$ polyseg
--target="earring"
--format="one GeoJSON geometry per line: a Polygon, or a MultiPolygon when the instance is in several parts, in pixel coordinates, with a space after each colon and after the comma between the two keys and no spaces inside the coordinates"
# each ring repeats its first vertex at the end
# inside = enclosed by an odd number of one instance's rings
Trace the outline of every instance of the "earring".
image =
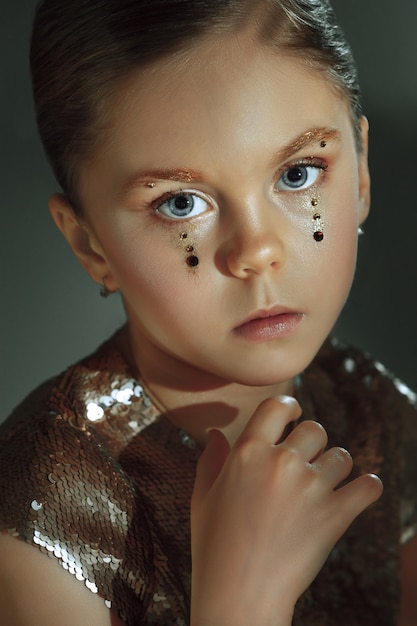
{"type": "MultiPolygon", "coordinates": [[[[188,254],[190,255],[186,257],[186,262],[189,267],[195,267],[199,264],[199,260],[198,257],[193,254],[188,254]]],[[[194,251],[194,246],[190,244],[186,244],[185,251],[188,253],[193,253],[194,251]]],[[[185,243],[188,238],[188,233],[182,232],[180,235],[180,240],[185,243]]]]}
{"type": "Polygon", "coordinates": [[[106,284],[105,283],[106,277],[103,277],[102,280],[102,285],[100,289],[100,295],[102,298],[106,298],[110,296],[113,292],[107,288],[106,284]]]}
{"type": "MultiPolygon", "coordinates": [[[[321,242],[324,237],[323,227],[320,213],[316,212],[313,216],[314,229],[313,236],[316,242],[321,242]]],[[[313,197],[310,204],[314,207],[318,207],[319,201],[317,197],[313,197]]]]}

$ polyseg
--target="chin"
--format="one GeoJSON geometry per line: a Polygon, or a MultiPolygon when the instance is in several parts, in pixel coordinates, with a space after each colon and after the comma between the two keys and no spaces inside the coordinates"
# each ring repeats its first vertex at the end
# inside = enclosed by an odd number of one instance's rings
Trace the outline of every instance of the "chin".
{"type": "Polygon", "coordinates": [[[289,367],[275,366],[272,365],[266,369],[265,365],[262,369],[255,366],[251,372],[243,372],[237,371],[231,381],[238,384],[251,387],[267,387],[285,383],[291,380],[305,369],[304,367],[296,368],[289,367]]]}
{"type": "Polygon", "coordinates": [[[322,344],[312,347],[310,351],[302,350],[292,351],[284,351],[279,355],[275,354],[270,357],[266,356],[262,359],[257,359],[253,360],[248,357],[245,367],[237,366],[234,372],[233,381],[239,384],[250,386],[271,386],[287,382],[303,372],[310,364],[315,357],[322,344]]]}

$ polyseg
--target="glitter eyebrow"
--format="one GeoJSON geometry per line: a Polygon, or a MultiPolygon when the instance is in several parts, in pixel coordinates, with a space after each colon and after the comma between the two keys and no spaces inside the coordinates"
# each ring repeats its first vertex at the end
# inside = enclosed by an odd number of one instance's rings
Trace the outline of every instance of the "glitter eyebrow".
{"type": "Polygon", "coordinates": [[[340,131],[333,128],[312,128],[298,136],[288,144],[276,152],[271,160],[271,165],[274,166],[287,160],[294,154],[316,142],[328,142],[333,140],[340,139],[340,131]]]}
{"type": "Polygon", "coordinates": [[[121,190],[121,195],[123,196],[140,186],[145,186],[149,183],[155,180],[165,180],[190,183],[197,181],[202,181],[204,178],[201,173],[187,168],[156,168],[137,172],[129,177],[123,184],[121,190]]]}

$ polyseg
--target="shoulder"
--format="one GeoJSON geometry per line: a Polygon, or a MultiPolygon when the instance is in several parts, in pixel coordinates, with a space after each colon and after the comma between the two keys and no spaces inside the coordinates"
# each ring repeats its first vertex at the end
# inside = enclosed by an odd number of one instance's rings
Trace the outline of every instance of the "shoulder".
{"type": "Polygon", "coordinates": [[[61,411],[51,410],[48,405],[7,433],[0,446],[0,520],[2,528],[36,545],[44,552],[55,556],[65,568],[95,589],[98,568],[108,561],[108,566],[115,565],[114,546],[121,542],[133,515],[135,504],[135,490],[129,479],[94,428],[84,423],[82,418],[72,406],[70,400],[64,402],[61,397],[61,411]],[[85,552],[89,551],[100,550],[100,555],[92,558],[85,552]],[[79,557],[73,558],[78,551],[79,557]]]}
{"type": "Polygon", "coordinates": [[[64,416],[43,410],[30,420],[10,432],[0,452],[0,526],[9,533],[0,537],[1,623],[26,626],[81,623],[110,624],[109,609],[99,595],[110,602],[113,598],[111,586],[117,571],[120,555],[114,553],[125,533],[133,507],[133,497],[126,487],[126,482],[108,456],[102,454],[99,442],[71,424],[71,414],[64,416]]]}
{"type": "Polygon", "coordinates": [[[71,368],[33,393],[22,403],[3,427],[0,440],[0,529],[7,529],[12,537],[0,538],[11,556],[26,550],[34,562],[34,572],[41,557],[50,556],[54,565],[71,574],[69,578],[83,583],[80,587],[98,593],[110,603],[121,597],[120,587],[127,598],[131,592],[129,586],[136,585],[138,594],[145,601],[153,579],[151,540],[145,500],[140,498],[136,486],[121,466],[116,453],[126,442],[123,427],[126,409],[131,408],[132,384],[124,388],[127,368],[112,347],[106,347],[71,368]],[[129,535],[135,526],[134,568],[129,550],[133,541],[129,535]],[[96,421],[101,402],[105,419],[96,421]],[[135,571],[135,576],[125,580],[131,568],[135,571]],[[117,441],[113,450],[111,442],[113,437],[117,441]],[[13,535],[26,541],[29,545],[17,540],[13,535]]]}

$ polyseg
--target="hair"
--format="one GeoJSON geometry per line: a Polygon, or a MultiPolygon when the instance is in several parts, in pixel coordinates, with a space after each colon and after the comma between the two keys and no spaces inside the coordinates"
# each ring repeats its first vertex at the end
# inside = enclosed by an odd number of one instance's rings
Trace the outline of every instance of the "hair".
{"type": "Polygon", "coordinates": [[[82,212],[77,183],[81,164],[89,158],[102,140],[111,97],[120,79],[165,57],[192,49],[204,37],[238,32],[250,26],[256,39],[263,45],[277,48],[299,57],[317,70],[326,73],[335,89],[349,102],[357,146],[361,150],[360,129],[360,94],[356,69],[351,52],[328,0],[43,0],[38,7],[34,21],[31,45],[31,68],[38,127],[45,151],[57,180],[77,212],[82,212]]]}

